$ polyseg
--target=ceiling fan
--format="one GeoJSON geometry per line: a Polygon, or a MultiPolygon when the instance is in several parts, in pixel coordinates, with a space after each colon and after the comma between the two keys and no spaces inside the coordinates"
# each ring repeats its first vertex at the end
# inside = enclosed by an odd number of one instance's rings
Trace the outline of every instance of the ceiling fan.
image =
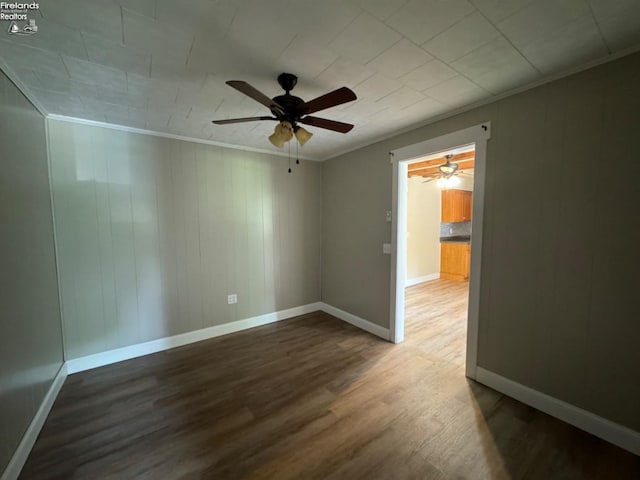
{"type": "Polygon", "coordinates": [[[422,183],[426,183],[437,179],[438,186],[440,187],[447,188],[459,185],[460,181],[458,175],[472,176],[472,175],[459,169],[459,164],[451,161],[454,156],[453,154],[447,154],[445,157],[445,163],[438,166],[435,172],[422,176],[428,179],[422,183]]]}
{"type": "Polygon", "coordinates": [[[297,83],[297,77],[289,73],[282,73],[276,79],[286,94],[270,98],[246,82],[237,80],[230,80],[225,83],[270,109],[271,116],[263,116],[231,119],[215,120],[211,123],[221,125],[266,120],[273,120],[281,122],[276,126],[274,134],[269,137],[270,142],[280,148],[295,135],[301,146],[311,138],[312,134],[297,124],[309,125],[342,133],[347,133],[353,128],[352,124],[311,116],[310,114],[339,105],[350,102],[357,99],[355,93],[347,87],[342,87],[307,102],[296,96],[289,94],[297,83]]]}

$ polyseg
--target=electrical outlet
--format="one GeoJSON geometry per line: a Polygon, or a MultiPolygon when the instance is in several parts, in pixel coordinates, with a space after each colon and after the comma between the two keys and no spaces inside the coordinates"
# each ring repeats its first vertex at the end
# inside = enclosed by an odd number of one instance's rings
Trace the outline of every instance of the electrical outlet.
{"type": "Polygon", "coordinates": [[[238,300],[237,298],[237,294],[230,294],[232,295],[228,295],[228,304],[236,304],[238,300]]]}

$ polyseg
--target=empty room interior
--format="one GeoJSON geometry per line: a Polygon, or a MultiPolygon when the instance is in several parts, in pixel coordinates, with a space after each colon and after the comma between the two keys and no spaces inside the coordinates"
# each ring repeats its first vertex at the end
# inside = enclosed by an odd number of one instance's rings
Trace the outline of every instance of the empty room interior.
{"type": "Polygon", "coordinates": [[[640,479],[640,214],[640,2],[636,0],[48,0],[0,5],[0,282],[0,479],[640,479]]]}

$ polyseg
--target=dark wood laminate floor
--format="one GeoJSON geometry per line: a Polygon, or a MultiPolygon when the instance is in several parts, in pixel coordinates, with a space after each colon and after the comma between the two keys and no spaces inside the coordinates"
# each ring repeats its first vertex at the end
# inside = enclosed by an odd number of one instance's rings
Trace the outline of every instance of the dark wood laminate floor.
{"type": "Polygon", "coordinates": [[[22,472],[21,479],[508,479],[640,479],[640,465],[638,457],[464,378],[464,360],[467,284],[448,281],[434,281],[407,289],[406,342],[398,346],[387,343],[321,312],[69,376],[22,472]]]}

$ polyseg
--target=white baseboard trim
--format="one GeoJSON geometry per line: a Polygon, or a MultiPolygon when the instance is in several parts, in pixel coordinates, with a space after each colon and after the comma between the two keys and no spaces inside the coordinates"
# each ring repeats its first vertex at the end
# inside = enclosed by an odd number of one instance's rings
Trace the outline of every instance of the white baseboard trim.
{"type": "Polygon", "coordinates": [[[389,329],[380,326],[362,318],[332,306],[323,302],[319,302],[320,306],[319,309],[346,322],[386,340],[390,340],[390,333],[389,329]]]}
{"type": "Polygon", "coordinates": [[[484,369],[477,366],[476,373],[476,380],[481,383],[537,409],[620,447],[640,456],[640,433],[580,408],[484,369]]]}
{"type": "Polygon", "coordinates": [[[405,283],[405,287],[410,287],[422,283],[438,279],[440,278],[440,273],[432,273],[434,274],[429,274],[424,276],[416,277],[411,279],[407,279],[405,283]]]}
{"type": "Polygon", "coordinates": [[[310,304],[249,318],[185,333],[124,347],[66,361],[68,375],[162,351],[200,341],[283,320],[316,311],[321,310],[349,323],[384,339],[389,341],[389,330],[359,317],[322,302],[318,302],[310,304]]]}
{"type": "Polygon", "coordinates": [[[316,311],[321,310],[320,302],[292,308],[236,321],[159,339],[112,350],[74,359],[67,360],[67,369],[69,374],[75,373],[115,363],[204,340],[279,321],[316,311]]]}
{"type": "Polygon", "coordinates": [[[42,402],[22,438],[17,448],[4,471],[0,477],[0,480],[16,480],[18,477],[35,443],[49,413],[67,376],[67,371],[66,364],[63,364],[59,370],[42,402]]]}

